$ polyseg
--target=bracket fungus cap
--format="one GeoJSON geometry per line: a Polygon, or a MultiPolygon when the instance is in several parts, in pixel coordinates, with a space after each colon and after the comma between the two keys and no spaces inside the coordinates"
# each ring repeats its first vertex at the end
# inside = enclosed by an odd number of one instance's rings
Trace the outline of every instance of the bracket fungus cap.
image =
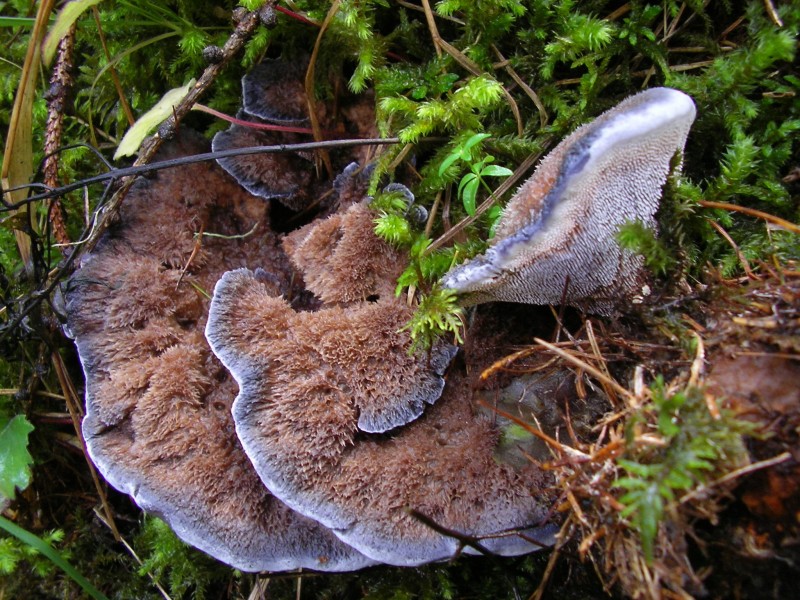
{"type": "MultiPolygon", "coordinates": [[[[236,378],[241,390],[232,408],[237,434],[264,484],[287,505],[329,527],[343,541],[374,560],[406,567],[451,557],[459,551],[459,541],[435,531],[409,514],[410,507],[448,528],[470,535],[486,535],[486,549],[506,556],[531,552],[540,546],[508,531],[518,527],[545,544],[551,542],[552,530],[535,528],[547,512],[536,490],[541,490],[543,475],[533,465],[521,472],[493,460],[496,435],[490,420],[473,415],[468,384],[463,376],[455,387],[450,376],[442,397],[419,417],[382,435],[360,433],[361,377],[354,371],[371,372],[374,398],[397,396],[397,388],[425,389],[418,377],[407,373],[408,344],[396,331],[410,313],[401,302],[366,303],[356,308],[332,308],[313,313],[295,313],[282,298],[246,269],[226,273],[216,286],[206,332],[215,353],[236,378]],[[366,345],[370,354],[354,361],[350,355],[366,345]]],[[[441,350],[430,359],[434,373],[450,362],[451,352],[441,350]]]]}
{"type": "MultiPolygon", "coordinates": [[[[266,200],[277,200],[292,210],[301,210],[310,202],[306,191],[312,178],[311,162],[295,153],[273,153],[236,156],[217,159],[218,164],[245,189],[252,194],[266,200]]],[[[248,147],[292,143],[298,140],[297,135],[278,132],[256,130],[234,123],[229,129],[217,133],[212,140],[212,148],[214,152],[248,147]]]]}
{"type": "Polygon", "coordinates": [[[308,109],[307,99],[304,83],[305,72],[309,63],[307,58],[293,60],[283,59],[265,59],[251,69],[242,79],[243,110],[250,115],[270,122],[291,125],[299,125],[308,121],[307,113],[308,109]]]}
{"type": "Polygon", "coordinates": [[[687,94],[668,88],[653,88],[628,98],[590,123],[581,127],[559,144],[540,164],[533,175],[510,200],[497,226],[495,238],[486,253],[457,267],[443,278],[442,285],[463,295],[464,303],[469,304],[495,300],[536,304],[557,304],[564,300],[569,304],[600,313],[611,313],[615,305],[638,292],[643,283],[642,257],[621,248],[615,237],[620,226],[630,221],[639,221],[649,227],[654,227],[662,187],[667,179],[674,154],[682,150],[695,115],[695,105],[687,94]]]}
{"type": "MultiPolygon", "coordinates": [[[[162,517],[184,541],[237,568],[247,571],[294,569],[300,567],[326,571],[353,570],[375,563],[343,543],[318,523],[289,509],[265,489],[237,440],[230,409],[236,394],[236,384],[211,352],[203,334],[209,301],[202,291],[211,288],[222,273],[251,260],[268,266],[281,282],[288,280],[289,265],[269,227],[268,206],[233,183],[214,162],[166,170],[135,184],[122,207],[119,223],[111,228],[66,284],[65,295],[69,330],[76,342],[85,376],[87,413],[82,424],[89,454],[103,476],[112,486],[132,496],[139,506],[162,517]],[[195,238],[202,229],[222,236],[195,238]]],[[[161,151],[169,157],[205,151],[205,142],[181,131],[177,140],[161,151]]]]}
{"type": "Polygon", "coordinates": [[[400,252],[374,234],[374,215],[366,199],[323,220],[318,220],[286,236],[283,241],[283,246],[295,266],[302,272],[306,287],[327,304],[352,302],[393,297],[396,279],[405,267],[405,259],[400,252]]]}

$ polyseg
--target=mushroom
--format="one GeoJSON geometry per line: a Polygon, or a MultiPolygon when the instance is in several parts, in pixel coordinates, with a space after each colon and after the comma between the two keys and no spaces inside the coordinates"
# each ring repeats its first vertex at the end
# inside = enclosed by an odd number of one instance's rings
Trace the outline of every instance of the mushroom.
{"type": "Polygon", "coordinates": [[[242,78],[243,110],[248,114],[268,122],[292,125],[300,125],[308,122],[307,106],[307,98],[304,85],[304,78],[308,63],[308,57],[299,60],[279,59],[264,59],[242,78]]]}
{"type": "MultiPolygon", "coordinates": [[[[230,409],[236,393],[235,382],[211,352],[203,334],[209,301],[206,290],[211,290],[222,273],[252,262],[268,266],[275,284],[289,290],[290,266],[269,226],[268,206],[236,185],[212,162],[164,170],[152,179],[137,181],[122,208],[119,224],[111,230],[70,279],[65,290],[70,334],[75,338],[85,375],[87,412],[82,426],[89,454],[106,480],[120,491],[130,494],[139,506],[162,517],[184,541],[237,568],[248,571],[310,568],[325,571],[354,570],[374,562],[343,543],[318,523],[289,509],[264,488],[236,437],[230,409]]],[[[184,131],[163,158],[203,151],[206,143],[184,131]]]]}
{"type": "MultiPolygon", "coordinates": [[[[245,124],[235,123],[227,130],[217,133],[212,142],[213,152],[255,146],[289,144],[310,140],[291,128],[304,125],[308,120],[308,106],[304,83],[308,59],[282,59],[273,60],[265,59],[242,78],[243,109],[236,117],[245,124]],[[273,130],[264,129],[262,125],[277,125],[273,130]],[[246,122],[251,122],[256,127],[248,127],[246,122]]],[[[328,182],[318,182],[313,178],[312,155],[305,153],[270,153],[219,158],[218,162],[236,181],[251,193],[268,200],[276,200],[291,210],[302,211],[328,187],[328,182]]],[[[347,131],[354,137],[375,137],[374,98],[370,93],[352,98],[344,98],[342,106],[338,107],[342,117],[342,123],[334,123],[327,105],[323,102],[315,102],[317,121],[327,130],[347,131]]],[[[356,149],[334,155],[339,167],[354,158],[365,158],[369,148],[356,149]]]]}
{"type": "Polygon", "coordinates": [[[641,292],[644,281],[643,258],[621,247],[614,237],[621,225],[637,220],[654,229],[661,189],[669,173],[673,155],[682,150],[695,115],[695,105],[687,94],[668,88],[653,88],[632,96],[567,137],[541,162],[533,176],[522,186],[510,201],[497,225],[495,237],[486,253],[457,267],[443,278],[442,286],[458,291],[466,305],[495,300],[536,304],[568,304],[603,314],[610,314],[618,304],[641,292]]]}
{"type": "Polygon", "coordinates": [[[376,293],[374,302],[352,299],[394,285],[394,268],[381,271],[380,280],[366,279],[358,294],[336,293],[335,288],[349,285],[339,261],[344,255],[354,258],[357,272],[363,264],[398,263],[386,258],[393,251],[372,232],[373,217],[365,203],[356,203],[341,213],[299,232],[284,243],[291,257],[320,296],[332,300],[315,312],[295,312],[276,286],[261,273],[240,269],[224,274],[215,288],[205,333],[212,349],[241,387],[232,409],[238,437],[266,487],[291,508],[322,523],[349,545],[374,560],[397,565],[417,565],[454,556],[461,549],[459,540],[425,523],[429,519],[444,528],[481,539],[482,548],[505,556],[530,552],[552,541],[553,526],[541,525],[547,513],[546,474],[530,463],[518,469],[494,460],[499,433],[491,418],[476,413],[471,404],[471,379],[460,369],[449,373],[443,396],[441,373],[453,357],[453,347],[436,346],[429,355],[409,354],[411,340],[402,329],[412,311],[391,294],[376,293]],[[316,264],[310,260],[312,250],[319,253],[316,264]],[[357,248],[372,255],[358,257],[357,248]]]}

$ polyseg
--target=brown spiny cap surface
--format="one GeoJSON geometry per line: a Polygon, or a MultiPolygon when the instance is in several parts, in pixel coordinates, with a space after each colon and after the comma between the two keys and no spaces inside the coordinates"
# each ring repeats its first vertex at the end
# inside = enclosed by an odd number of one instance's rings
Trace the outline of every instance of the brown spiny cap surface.
{"type": "Polygon", "coordinates": [[[537,304],[570,304],[599,313],[608,313],[641,291],[645,280],[642,257],[622,248],[615,238],[619,227],[630,221],[638,221],[653,229],[662,188],[668,176],[673,156],[682,149],[695,114],[694,103],[686,94],[667,88],[653,88],[627,99],[592,122],[580,128],[556,147],[509,202],[498,224],[492,245],[486,253],[456,268],[443,279],[443,285],[462,293],[467,304],[496,300],[537,304]]]}
{"type": "MultiPolygon", "coordinates": [[[[289,265],[270,229],[266,202],[247,194],[214,163],[203,163],[162,171],[151,180],[138,181],[123,206],[119,222],[69,280],[66,292],[69,328],[76,341],[86,377],[87,414],[82,426],[91,457],[105,478],[118,489],[132,495],[140,506],[163,517],[183,540],[242,570],[286,570],[300,567],[327,570],[350,570],[372,563],[315,522],[290,510],[265,490],[236,437],[230,409],[237,392],[235,381],[211,352],[203,334],[209,304],[208,295],[223,272],[248,264],[268,267],[273,285],[287,286],[289,265]],[[227,236],[195,238],[200,231],[227,236]]],[[[205,151],[205,144],[183,132],[178,142],[165,150],[169,157],[205,151]]]]}
{"type": "MultiPolygon", "coordinates": [[[[381,412],[392,409],[391,400],[406,414],[405,402],[395,402],[421,389],[432,388],[431,370],[439,373],[450,360],[452,349],[444,347],[434,350],[431,357],[409,355],[410,339],[400,330],[410,317],[410,309],[391,296],[346,307],[324,307],[315,313],[297,313],[278,295],[274,286],[265,283],[245,269],[226,273],[215,288],[206,334],[215,353],[235,376],[241,389],[233,409],[238,436],[266,486],[288,505],[330,527],[343,540],[376,561],[399,565],[416,565],[453,556],[458,550],[458,540],[441,534],[411,514],[410,508],[442,526],[467,535],[486,536],[517,528],[551,542],[552,528],[539,529],[549,501],[542,497],[547,478],[531,463],[520,469],[496,461],[495,451],[499,434],[491,419],[472,410],[470,380],[462,371],[449,374],[443,396],[417,419],[377,436],[361,425],[365,410],[378,401],[381,412]]],[[[481,541],[485,549],[507,555],[527,553],[540,547],[512,533],[481,541]]]]}
{"type": "Polygon", "coordinates": [[[371,298],[393,296],[397,278],[407,263],[404,255],[374,234],[374,213],[369,209],[368,201],[364,200],[321,221],[314,222],[288,235],[283,242],[284,247],[293,263],[303,274],[306,287],[327,304],[361,301],[371,298]]]}

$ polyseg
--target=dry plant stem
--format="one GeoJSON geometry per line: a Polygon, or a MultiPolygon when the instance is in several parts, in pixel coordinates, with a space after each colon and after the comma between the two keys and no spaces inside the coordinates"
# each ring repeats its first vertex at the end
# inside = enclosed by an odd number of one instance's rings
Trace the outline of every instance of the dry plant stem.
{"type": "MultiPolygon", "coordinates": [[[[140,558],[124,537],[120,537],[118,540],[140,566],[144,565],[140,558]]],[[[160,584],[149,571],[146,574],[165,600],[173,600],[160,584]]],[[[100,521],[105,525],[110,528],[112,527],[104,515],[99,512],[97,508],[95,508],[95,514],[100,521]]]]}
{"type": "MultiPolygon", "coordinates": [[[[124,93],[122,86],[115,68],[112,63],[108,69],[118,95],[122,107],[129,124],[129,126],[133,126],[136,120],[131,108],[124,93]]],[[[92,9],[95,22],[97,26],[97,33],[107,60],[110,64],[112,59],[108,48],[105,36],[100,19],[100,14],[97,7],[93,5],[92,9]]]]}
{"type": "MultiPolygon", "coordinates": [[[[485,369],[480,375],[480,379],[484,381],[499,371],[505,371],[513,363],[528,356],[541,352],[542,348],[538,346],[531,346],[518,351],[500,359],[485,369]]],[[[555,342],[551,345],[558,347],[564,347],[581,346],[590,342],[587,340],[582,341],[578,340],[573,341],[555,342]]],[[[536,372],[544,369],[556,363],[559,358],[555,357],[554,358],[539,366],[531,370],[525,370],[521,372],[536,372]]]]}
{"type": "MultiPolygon", "coordinates": [[[[404,7],[409,9],[426,14],[426,21],[428,14],[423,7],[404,0],[396,0],[396,3],[404,7]]],[[[444,15],[438,14],[434,16],[440,19],[449,21],[463,26],[465,24],[463,20],[457,18],[449,15],[444,15]]]]}
{"type": "Polygon", "coordinates": [[[432,229],[434,225],[437,213],[442,200],[442,192],[443,191],[439,190],[436,195],[435,199],[430,211],[429,217],[424,230],[424,235],[429,238],[431,234],[432,229]]]}
{"type": "Polygon", "coordinates": [[[700,200],[697,203],[706,208],[713,208],[735,212],[738,212],[763,219],[796,234],[800,234],[800,226],[779,217],[754,209],[729,203],[700,200]]]}
{"type": "MultiPolygon", "coordinates": [[[[473,223],[494,204],[494,202],[514,186],[519,180],[532,166],[540,157],[542,153],[536,153],[531,155],[519,165],[512,175],[507,179],[483,202],[477,208],[474,215],[466,218],[447,231],[441,236],[431,243],[424,253],[427,254],[441,247],[455,238],[460,232],[473,223]]],[[[543,145],[547,146],[551,143],[549,137],[543,145]]]]}
{"type": "Polygon", "coordinates": [[[477,400],[476,403],[523,428],[527,432],[537,437],[546,443],[560,454],[569,456],[578,460],[585,461],[591,459],[588,455],[574,448],[565,445],[530,424],[524,420],[512,414],[482,400],[477,400]]]}
{"type": "Polygon", "coordinates": [[[556,537],[559,541],[551,554],[539,585],[535,591],[528,600],[541,600],[544,596],[547,586],[556,566],[561,554],[560,550],[564,540],[573,516],[571,514],[565,521],[556,537]]]}
{"type": "MultiPolygon", "coordinates": [[[[305,89],[308,106],[309,118],[312,128],[315,141],[322,141],[323,137],[317,116],[316,105],[314,97],[315,68],[321,45],[322,39],[326,31],[339,8],[340,0],[334,0],[319,30],[309,62],[305,77],[305,89]]],[[[334,176],[333,169],[329,154],[323,150],[318,152],[317,156],[321,159],[330,177],[334,176]]]]}
{"type": "MultiPolygon", "coordinates": [[[[258,13],[252,12],[244,16],[222,49],[222,61],[207,66],[203,73],[194,86],[174,110],[174,117],[170,118],[173,126],[177,126],[177,122],[186,116],[202,94],[207,90],[234,55],[240,50],[259,24],[258,13]]],[[[82,247],[80,252],[87,252],[92,250],[108,227],[116,217],[117,212],[134,180],[132,177],[125,180],[104,209],[93,232],[82,247]]],[[[134,166],[144,165],[150,161],[160,147],[164,140],[157,132],[153,137],[145,141],[134,166]]]]}
{"type": "Polygon", "coordinates": [[[495,45],[492,45],[492,48],[506,70],[512,78],[529,97],[533,102],[539,112],[540,120],[540,127],[543,128],[547,125],[548,119],[548,115],[546,109],[535,91],[520,77],[495,45]]]}
{"type": "Polygon", "coordinates": [[[764,460],[744,466],[731,472],[720,478],[705,485],[700,486],[691,492],[686,494],[680,498],[679,503],[683,504],[705,494],[712,488],[726,483],[748,474],[777,465],[792,459],[792,452],[786,451],[772,458],[764,460]]]}
{"type": "MultiPolygon", "coordinates": [[[[236,118],[206,106],[198,103],[193,106],[192,110],[209,114],[228,122],[252,129],[272,131],[277,131],[313,135],[313,130],[308,128],[278,125],[267,123],[257,123],[236,118]]],[[[340,132],[328,131],[322,132],[330,136],[338,136],[340,132]]]]}
{"type": "Polygon", "coordinates": [[[776,26],[781,27],[785,26],[780,18],[771,0],[763,0],[765,8],[770,18],[776,26]]]}
{"type": "Polygon", "coordinates": [[[432,38],[434,42],[434,47],[437,57],[441,58],[441,48],[437,41],[439,36],[437,27],[436,26],[433,13],[430,6],[429,0],[421,0],[424,14],[425,14],[427,24],[432,38]]]}
{"type": "Polygon", "coordinates": [[[748,261],[741,251],[738,246],[723,227],[716,222],[710,219],[705,219],[731,246],[734,250],[749,280],[757,280],[758,278],[752,271],[748,261]]]}
{"type": "MultiPolygon", "coordinates": [[[[610,381],[611,377],[607,364],[600,350],[593,328],[591,320],[587,319],[585,325],[588,339],[593,353],[600,365],[603,372],[610,381]]],[[[601,384],[610,402],[615,409],[619,408],[619,401],[614,389],[608,385],[604,379],[601,384]]]]}
{"type": "MultiPolygon", "coordinates": [[[[59,43],[56,61],[50,81],[50,87],[44,149],[45,157],[43,172],[43,179],[46,186],[53,188],[58,185],[58,172],[59,156],[58,149],[61,145],[65,110],[67,99],[74,83],[70,73],[75,40],[76,24],[73,24],[59,43]]],[[[56,197],[51,200],[49,216],[54,239],[60,245],[67,244],[71,241],[67,234],[60,197],[56,197]]],[[[66,247],[61,247],[62,254],[66,251],[66,247]]]]}
{"type": "MultiPolygon", "coordinates": [[[[44,0],[39,3],[34,24],[29,41],[7,131],[4,158],[0,174],[3,188],[8,189],[27,183],[33,173],[32,120],[32,109],[38,75],[41,62],[41,46],[55,2],[51,0],[44,0]]],[[[14,232],[19,252],[27,273],[33,275],[34,268],[31,250],[31,239],[26,232],[15,230],[14,232]]],[[[12,215],[20,213],[30,215],[36,213],[33,206],[25,206],[18,210],[12,211],[12,215]]],[[[9,195],[8,200],[13,203],[24,197],[25,191],[20,191],[9,195]]]]}
{"type": "Polygon", "coordinates": [[[199,231],[196,235],[196,240],[192,251],[180,273],[178,280],[175,287],[176,291],[178,289],[188,269],[201,248],[203,237],[205,230],[205,223],[202,223],[200,227],[199,231]]]}
{"type": "Polygon", "coordinates": [[[257,575],[255,583],[249,595],[248,596],[248,600],[264,600],[267,598],[266,593],[269,585],[270,579],[268,578],[262,578],[257,575]]]}
{"type": "Polygon", "coordinates": [[[471,547],[487,557],[493,554],[480,544],[480,539],[473,536],[469,536],[441,525],[430,517],[414,509],[409,508],[408,512],[413,518],[418,520],[428,527],[440,534],[458,540],[460,544],[459,549],[453,559],[457,558],[461,553],[461,549],[465,547],[471,547]]]}
{"type": "MultiPolygon", "coordinates": [[[[283,144],[267,146],[252,146],[222,151],[202,153],[185,157],[144,164],[135,164],[134,166],[116,169],[41,193],[29,196],[26,200],[15,204],[2,204],[7,210],[14,210],[37,200],[47,199],[95,184],[125,178],[132,178],[160,170],[184,166],[185,165],[231,157],[265,153],[279,153],[313,151],[322,148],[351,148],[357,146],[380,146],[400,143],[398,138],[361,138],[357,139],[332,140],[292,144],[283,144]]],[[[425,141],[441,142],[441,138],[425,138],[425,141]]],[[[78,245],[86,242],[77,242],[72,245],[78,245]]],[[[27,188],[32,186],[21,186],[27,188]]]]}
{"type": "Polygon", "coordinates": [[[631,9],[631,3],[625,3],[620,7],[609,14],[603,19],[609,21],[614,21],[618,19],[628,13],[631,9]]]}
{"type": "Polygon", "coordinates": [[[116,526],[111,508],[93,463],[89,457],[81,429],[82,410],[78,394],[67,373],[62,357],[56,352],[52,352],[51,359],[61,387],[66,400],[66,404],[75,429],[78,440],[103,508],[107,523],[116,541],[121,541],[121,536],[116,526]]]}

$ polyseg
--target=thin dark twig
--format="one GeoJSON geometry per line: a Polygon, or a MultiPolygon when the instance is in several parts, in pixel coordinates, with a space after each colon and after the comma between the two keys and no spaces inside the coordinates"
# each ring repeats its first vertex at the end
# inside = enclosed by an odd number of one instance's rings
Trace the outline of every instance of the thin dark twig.
{"type": "Polygon", "coordinates": [[[408,511],[411,516],[438,533],[445,536],[458,540],[460,546],[457,555],[460,554],[461,548],[466,547],[470,547],[487,556],[494,556],[496,555],[480,544],[480,538],[470,536],[443,526],[424,514],[414,509],[409,508],[408,511]]]}
{"type": "MultiPolygon", "coordinates": [[[[155,171],[191,164],[223,158],[256,154],[299,152],[325,148],[346,148],[364,145],[387,145],[400,143],[398,138],[371,138],[367,139],[333,140],[293,144],[285,144],[266,146],[255,146],[200,154],[124,168],[117,169],[57,188],[53,188],[47,192],[31,196],[25,200],[14,204],[3,201],[4,208],[12,210],[31,202],[65,194],[70,192],[93,184],[126,177],[136,176],[155,171]]],[[[40,186],[42,184],[30,184],[26,187],[40,186]]],[[[3,190],[4,194],[11,190],[3,190]]]]}
{"type": "Polygon", "coordinates": [[[104,156],[100,150],[91,144],[84,142],[79,142],[60,147],[52,152],[51,155],[58,154],[70,150],[80,148],[85,148],[92,152],[98,160],[102,162],[107,169],[114,170],[114,165],[104,156]]]}

